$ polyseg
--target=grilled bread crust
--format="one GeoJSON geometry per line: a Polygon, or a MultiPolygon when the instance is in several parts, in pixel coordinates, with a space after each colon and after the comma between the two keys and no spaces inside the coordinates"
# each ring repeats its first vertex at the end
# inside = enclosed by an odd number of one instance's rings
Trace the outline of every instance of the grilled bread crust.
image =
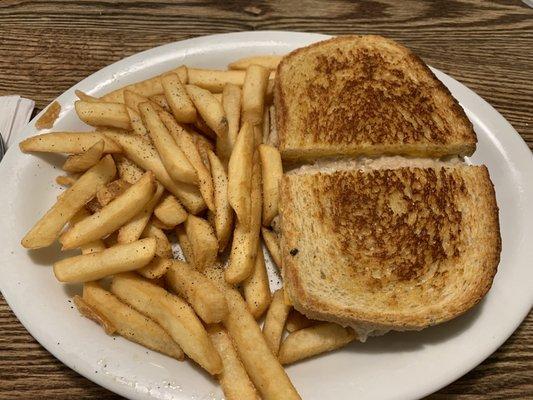
{"type": "Polygon", "coordinates": [[[390,154],[423,157],[439,157],[449,155],[470,155],[474,152],[477,140],[471,124],[463,110],[447,89],[435,76],[422,60],[405,47],[391,40],[378,36],[341,36],[298,49],[284,57],[278,67],[274,91],[279,148],[285,161],[308,161],[329,156],[373,156],[390,154]]]}
{"type": "Polygon", "coordinates": [[[404,167],[385,169],[344,170],[325,173],[316,172],[284,175],[281,184],[280,206],[282,267],[285,289],[295,308],[310,318],[334,322],[355,328],[363,341],[367,333],[383,333],[389,330],[417,330],[452,319],[474,306],[489,290],[499,262],[501,243],[495,193],[486,167],[456,164],[432,168],[404,167]]]}

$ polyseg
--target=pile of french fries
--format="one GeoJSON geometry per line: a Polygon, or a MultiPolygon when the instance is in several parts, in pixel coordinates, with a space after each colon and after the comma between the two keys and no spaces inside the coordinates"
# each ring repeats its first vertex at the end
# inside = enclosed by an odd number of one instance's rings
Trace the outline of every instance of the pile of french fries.
{"type": "Polygon", "coordinates": [[[81,313],[102,325],[106,333],[115,334],[179,360],[188,357],[218,379],[227,399],[300,399],[282,366],[344,345],[356,338],[353,331],[334,324],[310,320],[290,307],[281,288],[271,295],[261,242],[261,236],[277,267],[282,267],[277,233],[270,227],[276,223],[279,197],[278,184],[283,172],[281,157],[274,143],[272,94],[276,68],[281,56],[257,56],[233,62],[227,71],[194,69],[181,66],[162,75],[118,89],[99,98],[77,91],[76,112],[82,121],[95,128],[92,132],[51,132],[29,138],[20,143],[22,152],[55,152],[68,154],[63,167],[67,175],[57,176],[57,182],[68,187],[49,210],[22,239],[22,245],[30,250],[46,247],[58,240],[63,250],[79,249],[82,254],[57,261],[52,268],[59,282],[83,284],[83,294],[73,299],[81,313]],[[174,258],[172,248],[173,240],[178,241],[184,257],[180,260],[174,258]],[[266,314],[262,331],[257,321],[266,314]]]}

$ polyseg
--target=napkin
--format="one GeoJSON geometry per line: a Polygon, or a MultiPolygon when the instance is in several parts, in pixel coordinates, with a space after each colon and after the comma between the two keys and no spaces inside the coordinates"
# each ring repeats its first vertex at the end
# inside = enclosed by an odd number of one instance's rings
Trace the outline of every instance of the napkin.
{"type": "Polygon", "coordinates": [[[0,132],[4,145],[7,147],[19,140],[17,139],[23,127],[27,124],[31,117],[35,104],[34,100],[23,98],[17,95],[10,96],[0,96],[0,132]]]}

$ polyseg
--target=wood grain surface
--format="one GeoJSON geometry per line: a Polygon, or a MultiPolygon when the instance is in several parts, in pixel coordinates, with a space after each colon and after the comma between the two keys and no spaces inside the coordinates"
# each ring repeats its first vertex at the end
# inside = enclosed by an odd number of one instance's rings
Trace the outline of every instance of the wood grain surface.
{"type": "MultiPolygon", "coordinates": [[[[492,104],[518,131],[532,150],[533,143],[533,10],[520,1],[451,0],[447,1],[392,0],[334,1],[301,0],[297,1],[167,1],[163,0],[121,1],[1,0],[0,5],[0,95],[17,94],[34,99],[39,110],[68,88],[97,70],[127,56],[155,46],[200,35],[249,30],[285,30],[315,32],[330,34],[370,33],[388,36],[410,47],[429,64],[442,70],[468,86],[492,104]]],[[[120,397],[94,384],[63,365],[37,343],[18,321],[0,295],[0,399],[116,399],[120,397]]],[[[495,353],[473,371],[429,398],[435,399],[486,399],[533,398],[533,314],[530,314],[512,337],[495,353]]]]}

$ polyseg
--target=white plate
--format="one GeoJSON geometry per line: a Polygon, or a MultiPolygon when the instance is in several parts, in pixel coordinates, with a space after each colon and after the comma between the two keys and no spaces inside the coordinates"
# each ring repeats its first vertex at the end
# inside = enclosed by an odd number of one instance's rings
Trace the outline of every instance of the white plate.
{"type": "MultiPolygon", "coordinates": [[[[533,246],[528,242],[533,235],[533,162],[531,153],[512,126],[486,102],[466,87],[439,71],[433,70],[461,103],[475,127],[480,142],[471,162],[487,164],[496,189],[503,242],[501,262],[492,288],[484,300],[467,314],[448,323],[419,332],[393,333],[291,366],[287,372],[304,399],[405,399],[422,397],[452,382],[484,360],[510,336],[530,310],[533,300],[533,268],[533,246]]],[[[23,155],[14,145],[0,164],[0,181],[2,185],[0,196],[2,228],[0,234],[0,284],[3,294],[19,319],[33,336],[48,350],[69,367],[95,382],[119,394],[134,399],[210,399],[223,397],[215,383],[189,362],[179,362],[122,339],[106,336],[100,327],[79,315],[68,298],[79,289],[57,284],[50,266],[58,257],[58,247],[29,252],[20,247],[20,239],[54,201],[60,189],[54,182],[60,157],[48,155],[23,155]]],[[[192,66],[224,68],[229,61],[251,54],[272,53],[280,54],[328,37],[315,34],[283,32],[246,32],[203,37],[165,45],[130,57],[103,69],[74,86],[58,98],[63,108],[54,130],[72,130],[89,129],[77,119],[73,110],[74,88],[96,95],[101,95],[122,85],[150,77],[183,63],[192,66]]],[[[33,135],[36,131],[32,122],[22,131],[22,137],[33,135]]]]}

